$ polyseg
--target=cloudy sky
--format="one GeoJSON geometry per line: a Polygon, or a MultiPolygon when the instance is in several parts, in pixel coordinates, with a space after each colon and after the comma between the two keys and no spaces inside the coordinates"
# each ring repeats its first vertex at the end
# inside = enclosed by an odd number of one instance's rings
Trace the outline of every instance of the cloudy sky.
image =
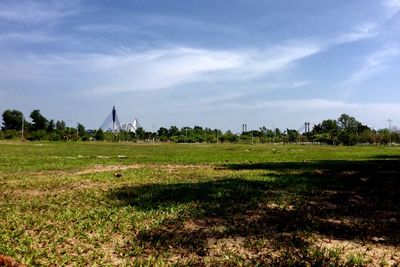
{"type": "Polygon", "coordinates": [[[394,125],[400,125],[400,0],[351,0],[347,1],[327,0],[180,0],[112,1],[88,0],[52,1],[0,0],[0,111],[15,109],[23,111],[27,117],[33,109],[40,109],[43,115],[50,119],[62,119],[71,124],[79,122],[90,128],[99,128],[115,104],[121,122],[133,121],[136,116],[147,131],[174,124],[179,127],[196,125],[239,131],[245,122],[251,130],[261,126],[299,129],[304,122],[315,123],[347,113],[374,128],[388,127],[387,119],[392,118],[394,125]]]}

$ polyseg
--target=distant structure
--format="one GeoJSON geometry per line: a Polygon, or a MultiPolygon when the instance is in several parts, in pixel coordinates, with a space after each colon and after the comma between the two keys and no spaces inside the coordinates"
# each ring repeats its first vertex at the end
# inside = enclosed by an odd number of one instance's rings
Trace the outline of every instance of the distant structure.
{"type": "Polygon", "coordinates": [[[140,126],[139,122],[137,118],[135,118],[133,122],[129,123],[123,123],[121,124],[118,118],[118,116],[114,105],[113,108],[111,112],[106,118],[100,128],[105,131],[116,133],[120,131],[135,132],[140,126]]]}
{"type": "Polygon", "coordinates": [[[246,132],[247,132],[247,124],[242,124],[242,134],[246,132]]]}
{"type": "Polygon", "coordinates": [[[304,133],[309,133],[310,131],[310,124],[309,122],[305,122],[303,126],[298,129],[298,132],[300,132],[304,131],[304,133]]]}
{"type": "Polygon", "coordinates": [[[122,123],[121,126],[121,130],[128,132],[136,132],[136,130],[140,127],[141,127],[137,118],[136,117],[132,123],[122,123]]]}

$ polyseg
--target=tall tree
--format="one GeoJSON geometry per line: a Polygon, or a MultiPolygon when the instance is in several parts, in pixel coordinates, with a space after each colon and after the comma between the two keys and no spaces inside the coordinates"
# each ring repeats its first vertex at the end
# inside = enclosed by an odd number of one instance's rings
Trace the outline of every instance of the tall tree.
{"type": "Polygon", "coordinates": [[[359,130],[360,130],[364,129],[363,125],[354,118],[346,114],[342,114],[338,119],[338,123],[340,130],[340,132],[338,136],[339,141],[345,145],[354,145],[358,143],[359,141],[359,130]]]}
{"type": "Polygon", "coordinates": [[[59,130],[65,130],[66,126],[65,120],[64,122],[63,120],[59,121],[57,119],[56,125],[56,129],[59,130]]]}
{"type": "Polygon", "coordinates": [[[86,133],[84,125],[83,125],[80,123],[78,123],[77,128],[78,133],[81,138],[83,136],[86,135],[86,133]]]}
{"type": "Polygon", "coordinates": [[[169,130],[168,129],[168,133],[169,137],[176,136],[179,134],[179,129],[175,126],[171,126],[169,130]]]}
{"type": "Polygon", "coordinates": [[[22,112],[21,112],[17,110],[7,110],[2,113],[3,120],[3,125],[2,130],[20,130],[22,126],[22,120],[23,116],[22,112]]]}
{"type": "Polygon", "coordinates": [[[346,114],[342,114],[338,119],[338,123],[341,130],[346,132],[349,133],[356,133],[361,124],[361,123],[356,120],[355,118],[350,116],[346,114]]]}
{"type": "Polygon", "coordinates": [[[50,120],[48,124],[47,131],[51,133],[52,131],[53,133],[55,129],[55,125],[54,120],[50,120]]]}
{"type": "Polygon", "coordinates": [[[136,133],[137,138],[140,140],[144,140],[145,138],[145,132],[143,128],[142,127],[138,127],[140,128],[137,128],[136,133]]]}
{"type": "Polygon", "coordinates": [[[167,129],[163,127],[159,127],[161,128],[157,131],[157,135],[160,137],[166,137],[168,134],[168,129],[167,129]]]}
{"type": "Polygon", "coordinates": [[[31,118],[33,123],[32,125],[32,129],[35,130],[43,130],[47,129],[49,122],[42,114],[41,116],[40,110],[33,110],[30,115],[30,119],[31,118]]]}

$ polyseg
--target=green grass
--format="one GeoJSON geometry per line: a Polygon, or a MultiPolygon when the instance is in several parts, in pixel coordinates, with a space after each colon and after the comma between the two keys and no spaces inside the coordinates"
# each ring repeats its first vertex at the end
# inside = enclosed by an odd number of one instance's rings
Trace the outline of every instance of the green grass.
{"type": "Polygon", "coordinates": [[[295,266],[309,265],[318,266],[364,265],[369,263],[371,255],[356,251],[347,252],[341,245],[345,240],[361,251],[366,247],[390,258],[379,257],[377,264],[400,259],[400,147],[348,147],[273,145],[204,145],[105,143],[0,142],[0,253],[29,265],[160,265],[227,265],[250,266],[258,265],[295,266]],[[335,240],[335,247],[324,247],[327,240],[335,240]]]}

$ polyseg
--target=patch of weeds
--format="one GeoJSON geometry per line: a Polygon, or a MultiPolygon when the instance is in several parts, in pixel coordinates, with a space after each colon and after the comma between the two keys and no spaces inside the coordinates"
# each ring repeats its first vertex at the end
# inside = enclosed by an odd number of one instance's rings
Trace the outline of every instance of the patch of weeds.
{"type": "Polygon", "coordinates": [[[383,257],[380,262],[379,265],[383,267],[386,266],[390,265],[389,264],[388,261],[384,258],[386,257],[383,257]]]}
{"type": "Polygon", "coordinates": [[[362,253],[358,253],[356,254],[350,254],[347,258],[347,260],[346,265],[349,266],[366,266],[366,265],[369,261],[365,259],[364,255],[360,254],[362,253]]]}

